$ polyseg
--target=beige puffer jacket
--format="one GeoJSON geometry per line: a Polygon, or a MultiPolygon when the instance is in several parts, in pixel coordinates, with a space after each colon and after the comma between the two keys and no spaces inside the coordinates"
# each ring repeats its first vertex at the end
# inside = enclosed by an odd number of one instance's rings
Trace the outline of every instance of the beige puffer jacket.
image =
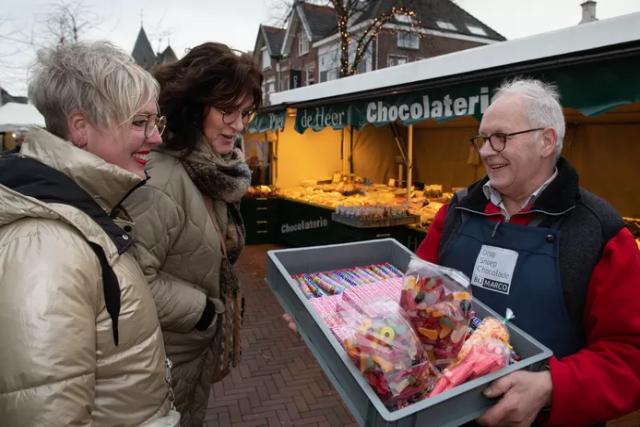
{"type": "Polygon", "coordinates": [[[220,266],[222,255],[219,236],[213,221],[217,221],[220,231],[227,228],[227,208],[225,202],[212,200],[203,196],[191,179],[177,157],[178,153],[164,152],[152,152],[147,168],[150,178],[145,186],[138,188],[125,200],[125,207],[136,223],[136,240],[135,253],[153,292],[164,336],[167,353],[173,364],[173,383],[177,406],[183,417],[182,426],[199,425],[204,417],[212,375],[211,362],[213,357],[210,345],[214,337],[217,323],[222,320],[216,316],[208,330],[201,332],[193,329],[203,313],[207,298],[213,300],[219,313],[225,308],[219,299],[220,266]]]}
{"type": "MultiPolygon", "coordinates": [[[[171,410],[165,378],[165,353],[153,298],[137,263],[130,253],[119,255],[115,245],[100,227],[84,213],[69,205],[41,202],[0,185],[0,336],[0,424],[10,426],[178,426],[179,415],[171,410]],[[121,290],[121,307],[119,319],[119,346],[114,345],[112,322],[105,306],[100,263],[86,240],[100,245],[118,279],[121,290]]],[[[33,129],[22,147],[22,154],[64,173],[89,193],[108,214],[134,186],[140,182],[140,178],[42,130],[33,129]]]]}

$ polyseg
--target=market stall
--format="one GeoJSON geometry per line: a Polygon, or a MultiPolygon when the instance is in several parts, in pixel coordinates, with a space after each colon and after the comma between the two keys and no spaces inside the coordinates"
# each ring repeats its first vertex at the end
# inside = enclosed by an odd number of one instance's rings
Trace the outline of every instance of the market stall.
{"type": "Polygon", "coordinates": [[[28,128],[32,126],[44,127],[45,123],[44,118],[33,105],[9,102],[0,106],[0,151],[7,150],[11,150],[15,148],[17,138],[23,138],[28,128]]]}
{"type": "MultiPolygon", "coordinates": [[[[478,119],[489,104],[491,93],[505,79],[516,76],[528,76],[555,83],[560,91],[568,123],[563,153],[578,169],[583,186],[608,200],[624,217],[640,218],[640,183],[635,172],[640,154],[640,145],[633,143],[640,131],[640,33],[640,13],[636,13],[506,42],[476,48],[272,95],[272,104],[262,114],[282,113],[285,127],[278,130],[273,183],[286,200],[324,208],[331,212],[339,206],[362,206],[373,205],[406,206],[410,214],[419,215],[423,228],[453,189],[467,185],[484,174],[480,161],[468,145],[468,138],[477,132],[478,119]]],[[[296,222],[296,218],[287,218],[287,224],[296,222]]],[[[305,244],[325,243],[311,240],[305,244]]],[[[301,222],[313,219],[300,217],[301,222]]]]}

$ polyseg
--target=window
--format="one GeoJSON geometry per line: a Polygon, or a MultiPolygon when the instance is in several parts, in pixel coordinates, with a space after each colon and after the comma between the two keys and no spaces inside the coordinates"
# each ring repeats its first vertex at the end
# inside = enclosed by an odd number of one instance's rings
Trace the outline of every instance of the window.
{"type": "Polygon", "coordinates": [[[467,27],[471,33],[478,35],[485,36],[487,36],[487,32],[481,27],[472,25],[467,25],[467,27]]]}
{"type": "Polygon", "coordinates": [[[417,33],[402,31],[397,32],[397,46],[401,48],[414,49],[419,49],[419,37],[417,33]]]}
{"type": "Polygon", "coordinates": [[[263,96],[264,104],[268,104],[269,102],[269,95],[275,92],[275,77],[271,77],[263,82],[263,96]]]}
{"type": "Polygon", "coordinates": [[[304,31],[300,31],[298,34],[298,54],[301,55],[308,53],[309,49],[309,40],[308,40],[304,31]]]}
{"type": "Polygon", "coordinates": [[[404,64],[408,61],[406,56],[396,55],[388,55],[387,64],[389,67],[397,65],[404,64]]]}
{"type": "Polygon", "coordinates": [[[262,68],[263,70],[267,69],[271,67],[271,58],[267,49],[265,48],[263,48],[262,53],[262,68]]]}
{"type": "Polygon", "coordinates": [[[284,91],[289,89],[289,72],[287,68],[283,68],[280,72],[279,77],[279,91],[284,91]]]}
{"type": "MultiPolygon", "coordinates": [[[[361,58],[357,66],[357,73],[362,73],[367,72],[372,70],[372,44],[369,44],[368,48],[364,54],[361,58]]],[[[355,58],[356,52],[356,48],[355,43],[351,43],[349,50],[349,60],[352,65],[355,58]]]]}
{"type": "Polygon", "coordinates": [[[337,79],[339,74],[339,72],[338,68],[328,70],[320,72],[320,82],[323,82],[337,79]]]}
{"type": "Polygon", "coordinates": [[[366,56],[361,59],[357,66],[357,73],[360,74],[370,71],[369,66],[370,65],[367,60],[367,58],[366,56]]]}
{"type": "Polygon", "coordinates": [[[409,16],[401,14],[395,14],[394,17],[397,22],[405,23],[408,24],[412,24],[413,22],[413,20],[411,16],[409,16]]]}
{"type": "Polygon", "coordinates": [[[442,29],[456,31],[457,29],[457,27],[453,24],[451,22],[438,20],[439,21],[436,21],[437,26],[441,28],[442,29]]]}
{"type": "Polygon", "coordinates": [[[306,85],[311,85],[315,83],[315,63],[309,63],[311,64],[306,64],[305,69],[305,77],[306,85]]]}
{"type": "Polygon", "coordinates": [[[333,45],[331,46],[319,48],[318,52],[319,64],[319,81],[322,82],[336,79],[338,78],[339,62],[339,49],[338,45],[333,45]]]}

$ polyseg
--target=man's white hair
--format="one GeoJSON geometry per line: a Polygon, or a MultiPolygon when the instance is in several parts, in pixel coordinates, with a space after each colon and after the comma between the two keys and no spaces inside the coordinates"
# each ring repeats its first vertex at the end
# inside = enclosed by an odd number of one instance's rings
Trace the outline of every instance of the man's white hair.
{"type": "Polygon", "coordinates": [[[499,98],[505,95],[519,95],[524,97],[526,104],[526,109],[527,119],[531,128],[542,127],[555,129],[557,136],[556,150],[555,154],[556,160],[560,157],[562,149],[565,132],[565,121],[561,105],[559,101],[560,97],[557,89],[554,85],[543,82],[539,80],[531,79],[516,78],[502,84],[498,89],[493,99],[494,101],[499,98]]]}
{"type": "Polygon", "coordinates": [[[102,130],[112,129],[125,124],[148,103],[157,100],[159,85],[149,73],[136,64],[126,52],[107,42],[98,42],[86,43],[81,42],[41,50],[33,67],[29,85],[29,98],[44,117],[47,128],[51,133],[66,139],[69,131],[67,121],[69,115],[74,111],[80,111],[91,124],[102,130]]]}

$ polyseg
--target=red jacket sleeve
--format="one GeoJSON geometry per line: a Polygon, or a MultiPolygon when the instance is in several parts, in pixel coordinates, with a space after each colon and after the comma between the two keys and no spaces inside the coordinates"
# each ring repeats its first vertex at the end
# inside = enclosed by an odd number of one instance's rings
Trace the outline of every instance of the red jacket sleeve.
{"type": "Polygon", "coordinates": [[[433,221],[429,227],[425,237],[416,250],[416,255],[425,260],[434,263],[438,263],[438,250],[443,231],[445,217],[446,215],[448,204],[444,204],[438,211],[433,221]]]}
{"type": "Polygon", "coordinates": [[[593,270],[588,289],[585,308],[584,325],[587,337],[587,346],[577,353],[559,360],[554,358],[549,362],[553,385],[552,410],[547,424],[562,426],[584,425],[612,419],[640,408],[640,253],[629,230],[624,228],[605,245],[600,261],[593,270]]]}

